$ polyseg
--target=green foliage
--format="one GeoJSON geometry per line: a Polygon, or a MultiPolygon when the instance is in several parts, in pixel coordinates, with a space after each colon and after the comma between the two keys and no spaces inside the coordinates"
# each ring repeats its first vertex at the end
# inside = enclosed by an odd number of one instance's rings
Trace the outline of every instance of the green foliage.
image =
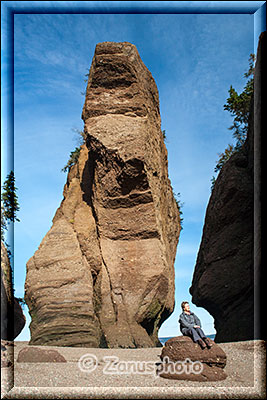
{"type": "Polygon", "coordinates": [[[87,136],[85,132],[80,130],[76,128],[73,128],[72,130],[76,135],[77,143],[79,147],[76,147],[75,150],[70,153],[69,159],[67,163],[61,170],[61,171],[66,172],[70,170],[71,166],[75,165],[77,162],[80,154],[81,146],[86,142],[86,138],[87,136]]]}
{"type": "Polygon", "coordinates": [[[162,133],[164,141],[166,140],[166,130],[162,130],[162,133]]]}
{"type": "MultiPolygon", "coordinates": [[[[88,69],[88,74],[87,72],[84,76],[87,78],[83,80],[85,81],[83,82],[87,83],[88,81],[90,69],[88,69]]],[[[86,87],[84,92],[80,92],[82,96],[86,95],[86,87]]]]}
{"type": "Polygon", "coordinates": [[[70,155],[69,159],[67,163],[62,169],[63,172],[66,172],[70,170],[71,166],[75,165],[77,163],[80,153],[81,148],[80,147],[76,147],[75,150],[70,153],[70,155]]]}
{"type": "Polygon", "coordinates": [[[160,312],[162,308],[162,305],[158,299],[154,299],[149,306],[147,311],[146,314],[146,318],[149,320],[155,320],[155,319],[160,312]]]}
{"type": "MultiPolygon", "coordinates": [[[[220,171],[222,167],[232,154],[240,149],[244,143],[247,137],[249,119],[250,111],[251,100],[253,95],[254,87],[254,73],[255,55],[250,53],[249,62],[249,69],[244,75],[245,78],[249,78],[242,92],[238,94],[231,84],[229,91],[228,90],[229,95],[224,106],[224,110],[230,112],[231,116],[234,117],[232,125],[227,129],[233,131],[232,135],[235,140],[235,145],[229,143],[224,152],[219,154],[219,159],[217,160],[214,172],[220,171]]],[[[213,176],[211,180],[213,189],[216,178],[213,176]]]]}
{"type": "Polygon", "coordinates": [[[27,304],[26,303],[25,299],[20,297],[16,297],[16,299],[20,304],[23,309],[25,308],[23,307],[27,304]]]}
{"type": "Polygon", "coordinates": [[[75,138],[78,145],[79,146],[83,145],[86,141],[86,138],[87,136],[85,132],[76,128],[73,128],[72,130],[75,134],[75,138]]]}
{"type": "Polygon", "coordinates": [[[224,152],[219,154],[219,158],[216,165],[214,169],[214,172],[216,172],[220,171],[222,167],[225,163],[231,156],[236,150],[236,149],[232,144],[228,144],[228,145],[224,152]]]}
{"type": "Polygon", "coordinates": [[[10,222],[21,221],[17,217],[17,213],[20,209],[16,192],[17,188],[15,186],[15,178],[14,173],[12,170],[7,177],[2,187],[1,202],[1,240],[4,240],[4,230],[7,230],[7,226],[10,222]]]}
{"type": "Polygon", "coordinates": [[[184,205],[184,203],[181,203],[180,196],[181,198],[181,195],[179,191],[178,193],[174,193],[174,197],[177,205],[178,211],[179,209],[180,219],[181,230],[183,229],[182,224],[183,226],[183,218],[181,216],[183,214],[182,210],[181,210],[184,205]]]}
{"type": "Polygon", "coordinates": [[[250,53],[249,62],[249,69],[244,75],[245,78],[249,78],[242,92],[239,95],[237,92],[231,85],[229,91],[228,90],[229,96],[227,99],[226,104],[224,104],[224,110],[229,111],[234,118],[233,125],[228,128],[229,130],[233,130],[233,136],[236,141],[235,149],[239,149],[245,141],[247,136],[249,116],[250,110],[251,99],[253,94],[254,86],[254,71],[255,55],[250,53]]]}

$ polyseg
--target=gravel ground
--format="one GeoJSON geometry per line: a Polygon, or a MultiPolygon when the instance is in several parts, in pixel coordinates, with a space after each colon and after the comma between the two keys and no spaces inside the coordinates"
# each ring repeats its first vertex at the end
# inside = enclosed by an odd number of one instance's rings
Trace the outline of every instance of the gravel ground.
{"type": "Polygon", "coordinates": [[[96,398],[114,399],[149,398],[153,399],[162,398],[266,398],[265,362],[266,358],[265,343],[261,341],[245,341],[232,343],[221,343],[220,345],[227,354],[227,363],[225,370],[228,376],[225,380],[216,382],[200,382],[169,380],[155,376],[153,367],[160,359],[161,348],[133,349],[106,349],[84,348],[73,348],[45,346],[46,349],[55,349],[66,358],[67,363],[16,363],[17,357],[19,351],[29,343],[25,342],[15,342],[14,351],[14,387],[10,390],[6,387],[10,381],[10,368],[2,368],[2,382],[3,388],[2,397],[10,399],[25,398],[77,399],[96,398]],[[124,373],[128,361],[139,362],[138,366],[148,368],[145,373],[129,373],[134,366],[128,366],[128,373],[124,373]],[[112,373],[107,373],[107,361],[106,356],[118,357],[117,362],[112,373]],[[151,364],[140,364],[145,361],[151,364]],[[82,356],[82,361],[78,362],[82,356]]]}

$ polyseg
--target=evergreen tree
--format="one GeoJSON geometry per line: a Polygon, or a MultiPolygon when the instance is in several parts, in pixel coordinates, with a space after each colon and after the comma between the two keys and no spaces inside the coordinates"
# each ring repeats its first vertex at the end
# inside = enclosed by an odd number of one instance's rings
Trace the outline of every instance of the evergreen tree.
{"type": "Polygon", "coordinates": [[[70,155],[69,159],[67,163],[62,169],[61,171],[66,172],[70,170],[71,166],[72,166],[77,163],[80,153],[81,148],[76,147],[75,150],[70,153],[70,155]]]}
{"type": "MultiPolygon", "coordinates": [[[[249,62],[249,69],[244,75],[245,78],[249,78],[242,92],[238,94],[231,84],[229,91],[228,90],[229,95],[224,106],[224,110],[229,111],[232,117],[234,117],[233,123],[228,129],[233,131],[233,137],[236,141],[235,145],[229,144],[223,153],[219,154],[219,159],[217,160],[214,172],[220,171],[222,167],[232,154],[240,149],[244,143],[247,137],[250,108],[251,100],[253,95],[254,87],[254,73],[255,55],[250,53],[249,62]]],[[[213,176],[211,180],[213,189],[215,182],[216,178],[213,176]]]]}
{"type": "Polygon", "coordinates": [[[249,70],[244,75],[245,79],[251,77],[247,82],[245,86],[243,91],[239,96],[237,92],[231,85],[228,92],[230,96],[228,98],[226,104],[224,104],[224,110],[229,111],[234,118],[233,125],[228,128],[229,130],[233,130],[233,136],[236,141],[235,150],[239,149],[245,141],[247,136],[249,116],[251,99],[253,94],[254,86],[254,69],[255,55],[250,53],[249,64],[249,70]]]}
{"type": "Polygon", "coordinates": [[[1,202],[1,240],[4,240],[4,230],[7,230],[7,224],[11,222],[20,221],[17,217],[17,213],[20,209],[16,192],[17,188],[15,186],[15,178],[14,173],[12,170],[7,177],[2,187],[1,202]]]}

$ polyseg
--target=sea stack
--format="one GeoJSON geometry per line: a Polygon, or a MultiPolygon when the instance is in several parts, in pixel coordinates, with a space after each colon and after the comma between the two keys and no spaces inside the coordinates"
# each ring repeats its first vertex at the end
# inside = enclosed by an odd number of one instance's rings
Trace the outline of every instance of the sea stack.
{"type": "Polygon", "coordinates": [[[54,216],[53,225],[28,263],[25,287],[25,296],[32,320],[30,325],[31,335],[30,344],[64,346],[123,348],[150,347],[159,346],[158,329],[174,310],[174,263],[181,226],[179,211],[168,176],[167,152],[161,128],[158,90],[152,75],[143,63],[135,46],[127,42],[121,43],[105,42],[97,45],[90,70],[83,113],[85,143],[80,148],[79,157],[69,170],[61,204],[54,216]]]}
{"type": "Polygon", "coordinates": [[[222,168],[215,183],[207,208],[201,244],[199,250],[191,287],[192,301],[198,306],[204,307],[214,317],[216,333],[215,342],[226,342],[261,339],[259,319],[260,311],[259,304],[260,294],[261,259],[261,139],[263,131],[262,125],[265,117],[263,114],[261,105],[265,94],[263,82],[265,77],[264,71],[266,47],[266,32],[260,34],[254,76],[254,94],[251,104],[247,138],[240,150],[234,153],[222,168]]]}

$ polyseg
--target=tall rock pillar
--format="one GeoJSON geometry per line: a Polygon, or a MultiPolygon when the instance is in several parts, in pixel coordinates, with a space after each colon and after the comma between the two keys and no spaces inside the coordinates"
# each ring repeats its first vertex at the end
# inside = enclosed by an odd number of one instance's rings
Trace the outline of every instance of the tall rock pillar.
{"type": "Polygon", "coordinates": [[[82,113],[86,143],[81,146],[78,161],[70,168],[64,191],[64,198],[54,217],[52,227],[43,240],[39,248],[27,264],[26,297],[32,319],[31,326],[31,344],[104,347],[117,348],[151,347],[159,345],[158,330],[165,319],[172,313],[174,306],[174,263],[180,230],[180,216],[168,176],[167,152],[161,130],[158,91],[152,75],[144,65],[134,45],[127,43],[106,42],[97,44],[89,75],[85,102],[82,113]]]}

